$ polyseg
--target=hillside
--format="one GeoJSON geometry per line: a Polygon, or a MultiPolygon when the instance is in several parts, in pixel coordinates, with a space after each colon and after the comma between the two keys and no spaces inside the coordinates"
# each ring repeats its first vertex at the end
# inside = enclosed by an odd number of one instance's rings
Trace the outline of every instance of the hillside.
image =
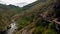
{"type": "Polygon", "coordinates": [[[59,16],[60,12],[60,3],[59,5],[60,1],[59,3],[60,0],[38,0],[35,2],[25,6],[22,8],[17,7],[12,5],[7,6],[5,5],[0,5],[0,33],[3,34],[4,33],[5,34],[7,30],[8,32],[6,33],[19,34],[60,34],[60,14],[59,16]],[[11,26],[9,25],[12,23],[16,23],[16,26],[14,28],[11,26]],[[13,33],[10,31],[8,30],[12,28],[15,30],[11,30],[13,31],[13,33]],[[17,29],[14,29],[15,28],[17,27],[17,29]]]}
{"type": "Polygon", "coordinates": [[[11,18],[15,15],[22,12],[24,10],[22,8],[12,5],[7,6],[7,5],[0,4],[0,31],[8,30],[7,29],[7,28],[9,25],[11,21],[11,18]]]}
{"type": "Polygon", "coordinates": [[[27,34],[27,33],[30,34],[59,34],[60,30],[59,29],[59,24],[57,20],[57,23],[55,19],[57,19],[55,18],[59,19],[57,14],[58,13],[59,14],[57,11],[54,10],[58,10],[56,8],[60,6],[55,7],[57,6],[56,5],[59,3],[55,2],[57,0],[48,0],[47,2],[47,0],[43,2],[39,2],[38,0],[39,3],[31,7],[27,10],[26,11],[24,14],[22,19],[18,22],[19,24],[18,25],[19,27],[18,32],[16,30],[17,33],[15,34],[20,34],[18,33],[24,34],[24,33],[27,34]],[[27,25],[26,23],[27,21],[27,25]],[[56,4],[55,5],[55,3],[56,3],[56,4]],[[29,12],[28,13],[28,11],[29,11],[29,12]],[[57,12],[57,13],[56,13],[56,12],[57,12]]]}

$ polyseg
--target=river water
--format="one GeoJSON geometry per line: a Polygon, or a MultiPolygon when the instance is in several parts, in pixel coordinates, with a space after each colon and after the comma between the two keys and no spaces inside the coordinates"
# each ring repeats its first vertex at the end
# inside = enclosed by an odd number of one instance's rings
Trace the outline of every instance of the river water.
{"type": "Polygon", "coordinates": [[[17,28],[17,23],[15,21],[11,21],[13,22],[9,25],[12,27],[8,30],[7,29],[7,34],[12,34],[17,28]]]}

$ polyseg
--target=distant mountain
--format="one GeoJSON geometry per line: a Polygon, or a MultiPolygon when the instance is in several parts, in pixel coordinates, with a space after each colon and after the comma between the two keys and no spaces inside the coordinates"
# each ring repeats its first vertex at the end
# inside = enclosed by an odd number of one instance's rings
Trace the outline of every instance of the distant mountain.
{"type": "Polygon", "coordinates": [[[8,5],[0,4],[0,9],[4,9],[2,10],[8,9],[13,11],[20,12],[22,11],[22,8],[17,6],[12,5],[8,5]]]}
{"type": "Polygon", "coordinates": [[[24,10],[28,9],[37,4],[43,2],[47,1],[45,0],[38,0],[34,2],[27,5],[23,7],[24,10]]]}
{"type": "Polygon", "coordinates": [[[28,9],[35,5],[39,3],[40,2],[36,1],[23,7],[24,10],[28,9]]]}

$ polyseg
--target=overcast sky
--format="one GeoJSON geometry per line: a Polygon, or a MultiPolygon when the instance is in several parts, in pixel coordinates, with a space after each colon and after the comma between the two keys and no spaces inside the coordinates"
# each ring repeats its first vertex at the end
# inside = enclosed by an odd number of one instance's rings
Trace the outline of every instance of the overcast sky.
{"type": "Polygon", "coordinates": [[[21,7],[31,3],[37,1],[35,0],[0,0],[0,3],[9,5],[10,4],[14,5],[19,6],[21,7]]]}

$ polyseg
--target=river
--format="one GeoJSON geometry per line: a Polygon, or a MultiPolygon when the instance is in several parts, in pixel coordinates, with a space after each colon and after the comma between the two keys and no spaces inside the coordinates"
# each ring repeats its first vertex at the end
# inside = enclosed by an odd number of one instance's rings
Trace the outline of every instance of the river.
{"type": "Polygon", "coordinates": [[[17,28],[17,23],[16,22],[12,20],[12,23],[10,24],[11,28],[7,30],[7,34],[12,34],[17,28]]]}

